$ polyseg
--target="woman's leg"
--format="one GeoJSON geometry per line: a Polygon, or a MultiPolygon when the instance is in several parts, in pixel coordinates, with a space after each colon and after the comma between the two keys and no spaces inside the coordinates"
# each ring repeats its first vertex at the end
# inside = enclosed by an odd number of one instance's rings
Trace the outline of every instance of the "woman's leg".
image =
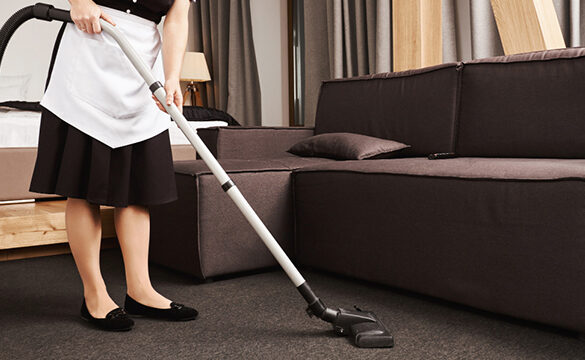
{"type": "Polygon", "coordinates": [[[143,206],[135,205],[130,205],[126,207],[115,207],[114,219],[116,231],[124,259],[127,287],[127,292],[130,297],[142,304],[153,307],[160,308],[170,308],[171,301],[155,291],[151,284],[149,275],[148,264],[149,239],[150,231],[150,217],[148,208],[143,206]]]}
{"type": "Polygon", "coordinates": [[[102,233],[100,211],[99,205],[91,204],[84,199],[68,198],[66,208],[66,228],[68,240],[77,268],[83,283],[84,291],[84,295],[87,307],[91,315],[97,318],[104,318],[108,312],[118,307],[110,297],[106,290],[106,286],[101,274],[99,261],[102,233]]]}

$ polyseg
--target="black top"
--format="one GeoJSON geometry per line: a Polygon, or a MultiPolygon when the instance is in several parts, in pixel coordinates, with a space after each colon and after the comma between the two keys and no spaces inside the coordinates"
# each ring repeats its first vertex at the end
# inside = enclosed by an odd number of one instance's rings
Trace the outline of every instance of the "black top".
{"type": "Polygon", "coordinates": [[[140,17],[153,21],[158,24],[163,16],[165,16],[173,4],[175,0],[93,0],[97,4],[133,14],[140,17]]]}

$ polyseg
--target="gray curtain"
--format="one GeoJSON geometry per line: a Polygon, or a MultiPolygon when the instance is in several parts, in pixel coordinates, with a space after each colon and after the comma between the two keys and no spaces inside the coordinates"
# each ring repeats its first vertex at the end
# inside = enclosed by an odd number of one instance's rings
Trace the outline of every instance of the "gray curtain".
{"type": "Polygon", "coordinates": [[[578,47],[583,45],[581,39],[583,39],[585,34],[585,0],[553,0],[565,42],[567,47],[578,47]]]}
{"type": "Polygon", "coordinates": [[[192,5],[192,22],[193,30],[191,36],[194,46],[194,51],[205,53],[212,80],[206,83],[201,84],[201,98],[203,106],[215,108],[228,112],[243,125],[254,126],[261,126],[261,93],[253,39],[249,0],[199,0],[192,5]]]}
{"type": "Polygon", "coordinates": [[[449,62],[461,60],[465,61],[467,60],[495,56],[504,54],[497,28],[491,5],[490,0],[443,0],[443,62],[449,62]]]}
{"type": "Polygon", "coordinates": [[[327,25],[330,77],[336,78],[390,71],[391,67],[391,7],[390,0],[327,0],[326,6],[327,12],[327,25]]]}
{"type": "Polygon", "coordinates": [[[304,91],[304,122],[306,126],[313,126],[318,93],[322,80],[336,78],[391,71],[392,48],[391,19],[391,0],[305,0],[304,5],[304,91]]]}

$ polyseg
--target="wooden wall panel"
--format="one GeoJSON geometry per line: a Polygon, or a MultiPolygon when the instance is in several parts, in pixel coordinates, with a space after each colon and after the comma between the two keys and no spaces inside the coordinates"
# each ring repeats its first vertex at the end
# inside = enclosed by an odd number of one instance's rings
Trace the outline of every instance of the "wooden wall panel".
{"type": "Polygon", "coordinates": [[[491,0],[492,7],[498,28],[505,55],[534,51],[563,48],[566,47],[556,13],[552,0],[491,0]]]}
{"type": "Polygon", "coordinates": [[[399,71],[424,67],[442,63],[442,5],[441,0],[393,0],[392,6],[393,38],[393,71],[399,71]]]}

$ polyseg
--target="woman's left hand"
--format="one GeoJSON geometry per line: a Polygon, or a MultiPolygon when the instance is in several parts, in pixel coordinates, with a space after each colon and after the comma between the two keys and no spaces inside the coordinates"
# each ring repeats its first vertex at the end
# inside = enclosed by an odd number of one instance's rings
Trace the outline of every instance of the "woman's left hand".
{"type": "MultiPolygon", "coordinates": [[[[171,105],[172,102],[178,107],[180,112],[182,113],[183,99],[179,80],[166,80],[164,87],[167,95],[166,100],[167,105],[171,105]]],[[[165,108],[162,105],[156,98],[153,93],[152,97],[155,101],[160,110],[166,112],[165,108]]]]}

